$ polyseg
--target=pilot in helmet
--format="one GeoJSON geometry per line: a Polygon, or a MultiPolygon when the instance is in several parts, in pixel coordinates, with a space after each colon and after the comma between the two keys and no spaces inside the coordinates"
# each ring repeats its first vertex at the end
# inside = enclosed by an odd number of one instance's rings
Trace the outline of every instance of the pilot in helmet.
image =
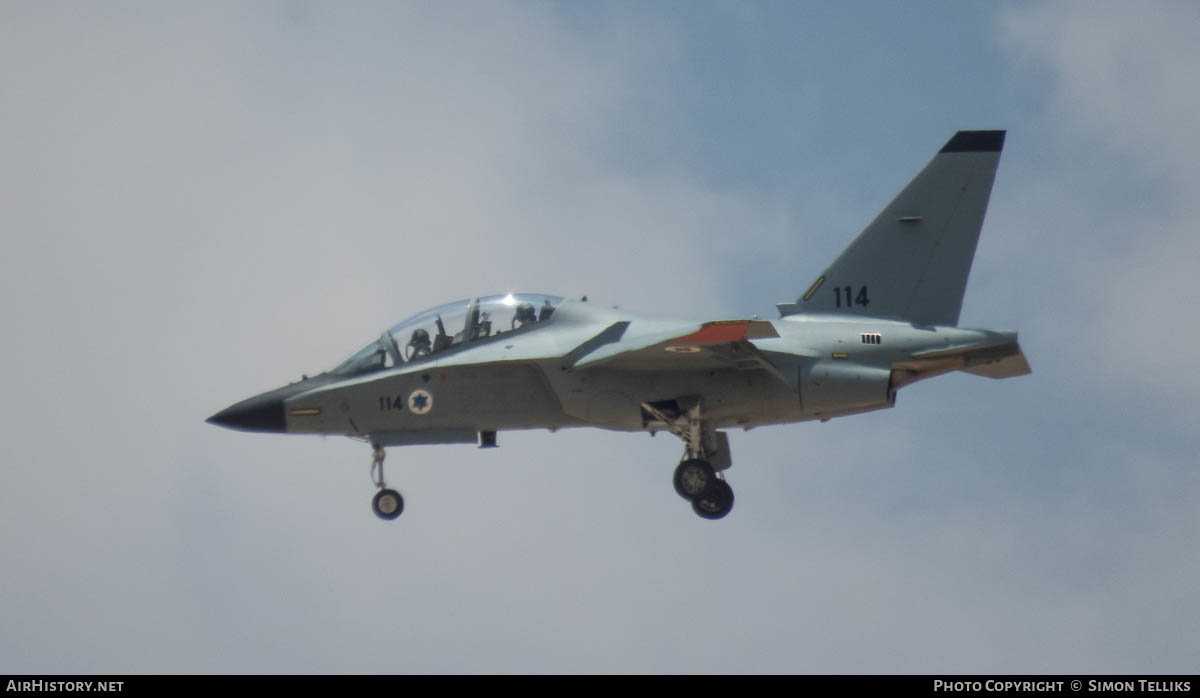
{"type": "Polygon", "coordinates": [[[537,315],[534,306],[528,302],[523,302],[517,305],[515,314],[512,323],[513,328],[537,322],[537,315]]]}
{"type": "Polygon", "coordinates": [[[432,354],[432,344],[428,332],[422,328],[418,328],[413,331],[408,347],[412,350],[410,358],[415,358],[432,354]]]}

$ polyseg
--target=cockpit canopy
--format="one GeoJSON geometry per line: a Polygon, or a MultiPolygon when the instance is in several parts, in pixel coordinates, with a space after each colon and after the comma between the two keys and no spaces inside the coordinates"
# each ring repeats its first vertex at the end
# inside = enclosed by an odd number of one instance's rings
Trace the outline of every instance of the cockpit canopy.
{"type": "Polygon", "coordinates": [[[364,374],[412,362],[419,362],[444,353],[457,350],[469,344],[486,341],[499,336],[530,331],[549,321],[563,298],[539,294],[510,294],[462,300],[436,307],[416,315],[396,325],[335,368],[332,373],[348,376],[364,374]]]}

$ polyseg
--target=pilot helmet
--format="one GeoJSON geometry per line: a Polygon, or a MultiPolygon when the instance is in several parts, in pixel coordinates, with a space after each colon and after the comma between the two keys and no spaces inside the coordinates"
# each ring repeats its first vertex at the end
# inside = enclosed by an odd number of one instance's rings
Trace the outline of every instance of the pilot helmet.
{"type": "Polygon", "coordinates": [[[534,306],[528,302],[522,302],[516,306],[516,313],[513,321],[522,325],[537,322],[537,316],[534,306]]]}

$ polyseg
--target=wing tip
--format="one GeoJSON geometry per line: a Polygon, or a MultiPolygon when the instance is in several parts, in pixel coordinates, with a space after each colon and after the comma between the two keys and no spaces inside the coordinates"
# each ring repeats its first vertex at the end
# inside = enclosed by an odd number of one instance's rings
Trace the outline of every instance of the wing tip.
{"type": "Polygon", "coordinates": [[[978,130],[976,131],[959,131],[951,138],[939,152],[943,153],[954,152],[1000,152],[1004,145],[1006,130],[978,130]]]}

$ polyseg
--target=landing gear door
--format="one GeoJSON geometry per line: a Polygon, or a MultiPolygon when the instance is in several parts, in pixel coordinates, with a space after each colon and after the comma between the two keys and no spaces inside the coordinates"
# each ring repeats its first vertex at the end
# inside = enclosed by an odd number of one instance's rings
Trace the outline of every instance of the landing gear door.
{"type": "Polygon", "coordinates": [[[706,430],[702,437],[707,458],[714,471],[720,472],[731,467],[732,461],[728,437],[724,431],[706,430]]]}

